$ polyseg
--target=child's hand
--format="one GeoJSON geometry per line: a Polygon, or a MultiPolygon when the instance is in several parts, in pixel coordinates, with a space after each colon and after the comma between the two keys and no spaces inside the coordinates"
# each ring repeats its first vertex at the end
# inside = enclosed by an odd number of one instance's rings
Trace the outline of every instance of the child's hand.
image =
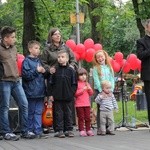
{"type": "Polygon", "coordinates": [[[37,71],[41,73],[45,73],[45,69],[41,66],[38,64],[37,67],[37,71]]]}
{"type": "Polygon", "coordinates": [[[89,88],[86,86],[84,86],[83,90],[87,90],[89,88]]]}
{"type": "Polygon", "coordinates": [[[49,96],[49,99],[52,103],[54,100],[53,96],[49,96]]]}
{"type": "Polygon", "coordinates": [[[56,72],[56,69],[53,65],[52,68],[51,66],[49,70],[50,74],[52,74],[56,72]]]}

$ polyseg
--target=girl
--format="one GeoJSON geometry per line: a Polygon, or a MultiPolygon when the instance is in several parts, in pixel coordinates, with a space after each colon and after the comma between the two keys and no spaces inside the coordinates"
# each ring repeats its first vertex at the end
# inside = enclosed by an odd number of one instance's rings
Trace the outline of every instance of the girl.
{"type": "Polygon", "coordinates": [[[91,108],[90,107],[90,97],[93,93],[93,91],[90,85],[87,81],[87,76],[88,76],[87,72],[84,68],[80,68],[78,71],[78,85],[77,90],[75,94],[76,100],[75,99],[75,104],[78,120],[78,125],[80,133],[80,136],[84,137],[87,136],[94,136],[94,134],[91,129],[90,111],[91,108]],[[85,125],[86,132],[84,129],[84,123],[85,125]]]}
{"type": "MultiPolygon", "coordinates": [[[[114,85],[115,83],[114,78],[114,74],[113,70],[111,66],[109,57],[106,51],[102,50],[98,50],[100,51],[96,51],[94,55],[93,62],[93,76],[94,84],[95,94],[96,92],[95,97],[96,97],[98,93],[102,92],[101,82],[105,80],[109,81],[110,82],[112,86],[111,90],[113,91],[114,89],[114,85]]],[[[98,107],[97,112],[97,135],[100,135],[101,134],[100,127],[100,117],[99,119],[100,113],[99,108],[99,104],[96,106],[98,107]]]]}

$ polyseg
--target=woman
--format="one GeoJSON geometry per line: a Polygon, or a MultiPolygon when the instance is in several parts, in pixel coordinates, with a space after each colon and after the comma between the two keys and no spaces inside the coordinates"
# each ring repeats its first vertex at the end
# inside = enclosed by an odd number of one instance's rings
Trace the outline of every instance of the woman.
{"type": "MultiPolygon", "coordinates": [[[[65,44],[62,40],[61,34],[59,29],[57,28],[52,28],[49,33],[48,36],[47,43],[45,49],[42,54],[41,57],[41,59],[45,69],[52,74],[55,73],[56,69],[58,65],[57,56],[57,52],[63,49],[64,51],[64,49],[68,52],[69,58],[69,66],[76,70],[77,70],[78,66],[78,65],[75,58],[73,53],[72,52],[65,44]]],[[[55,115],[53,112],[53,129],[55,130],[55,115]]],[[[73,114],[75,114],[74,111],[74,103],[73,106],[73,114]]],[[[54,105],[55,105],[54,101],[53,104],[54,105]]],[[[52,111],[54,112],[56,111],[52,111]]]]}
{"type": "Polygon", "coordinates": [[[58,64],[57,59],[57,52],[62,49],[64,49],[68,52],[69,56],[69,63],[70,67],[71,67],[76,70],[78,67],[78,65],[75,58],[73,53],[71,51],[65,44],[62,40],[61,35],[61,34],[58,28],[52,28],[49,33],[48,36],[47,44],[46,45],[45,50],[44,50],[42,55],[41,56],[42,61],[46,70],[50,72],[52,74],[54,73],[56,68],[58,64]]]}

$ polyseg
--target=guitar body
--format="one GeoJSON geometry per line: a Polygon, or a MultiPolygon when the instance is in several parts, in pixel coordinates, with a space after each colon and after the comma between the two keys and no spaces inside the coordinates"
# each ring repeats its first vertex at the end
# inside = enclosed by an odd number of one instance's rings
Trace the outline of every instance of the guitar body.
{"type": "Polygon", "coordinates": [[[45,104],[45,108],[42,115],[42,123],[44,127],[51,127],[53,124],[53,111],[52,106],[50,106],[47,104],[45,104]]]}

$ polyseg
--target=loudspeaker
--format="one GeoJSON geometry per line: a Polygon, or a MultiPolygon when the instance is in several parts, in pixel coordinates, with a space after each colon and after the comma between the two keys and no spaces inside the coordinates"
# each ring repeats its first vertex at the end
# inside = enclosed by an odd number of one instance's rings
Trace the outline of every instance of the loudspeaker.
{"type": "Polygon", "coordinates": [[[16,133],[20,132],[20,127],[19,123],[20,125],[19,118],[19,110],[16,103],[12,97],[11,98],[10,102],[9,115],[9,121],[10,127],[14,133],[16,133]]]}

